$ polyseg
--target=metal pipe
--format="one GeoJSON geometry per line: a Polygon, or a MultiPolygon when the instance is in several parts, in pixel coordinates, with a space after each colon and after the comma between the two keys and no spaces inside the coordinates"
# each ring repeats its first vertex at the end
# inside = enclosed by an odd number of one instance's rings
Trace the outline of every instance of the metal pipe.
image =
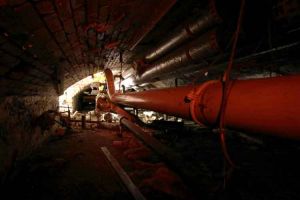
{"type": "Polygon", "coordinates": [[[157,140],[153,137],[148,134],[150,133],[146,133],[141,127],[129,120],[125,118],[121,118],[120,120],[120,124],[124,125],[126,127],[139,139],[146,145],[154,151],[165,160],[170,162],[173,163],[177,163],[179,159],[179,156],[173,153],[173,151],[167,147],[163,145],[157,140]]]}
{"type": "MultiPolygon", "coordinates": [[[[225,127],[247,132],[261,133],[296,139],[300,139],[300,105],[299,101],[300,97],[300,74],[293,76],[285,76],[261,79],[243,80],[235,80],[230,82],[230,89],[225,112],[225,127]]],[[[223,90],[221,81],[209,81],[199,85],[178,87],[174,88],[151,90],[147,91],[113,95],[111,101],[115,103],[136,108],[141,108],[193,120],[207,126],[214,126],[218,120],[222,98],[222,92],[223,90]]]]}
{"type": "Polygon", "coordinates": [[[186,66],[187,65],[213,55],[220,51],[220,49],[217,40],[216,31],[211,31],[203,36],[196,39],[184,47],[175,52],[172,53],[168,56],[156,62],[144,71],[138,70],[139,74],[137,76],[135,82],[136,84],[140,84],[154,79],[164,75],[172,71],[177,70],[186,66]]]}
{"type": "Polygon", "coordinates": [[[214,0],[210,0],[209,3],[208,9],[205,9],[205,11],[203,15],[196,20],[187,24],[187,25],[179,27],[177,30],[163,41],[156,47],[149,52],[145,57],[145,62],[150,63],[156,60],[161,57],[167,53],[171,50],[177,47],[193,37],[198,34],[212,27],[216,24],[220,22],[221,20],[220,16],[218,15],[214,0]]]}
{"type": "Polygon", "coordinates": [[[123,94],[117,94],[112,96],[111,101],[118,104],[124,105],[130,107],[147,109],[148,110],[152,110],[163,113],[171,115],[179,116],[183,118],[190,118],[189,104],[185,103],[184,100],[188,92],[192,90],[195,86],[183,86],[185,87],[169,88],[156,90],[152,90],[137,92],[131,92],[123,94]],[[172,101],[171,103],[168,101],[172,101]]]}
{"type": "MultiPolygon", "coordinates": [[[[186,185],[193,191],[199,191],[199,185],[193,183],[197,182],[197,177],[190,173],[190,171],[186,168],[185,163],[186,163],[184,158],[178,154],[177,154],[166,146],[162,144],[156,139],[144,131],[144,129],[131,121],[125,118],[121,118],[119,123],[126,127],[140,140],[149,148],[155,152],[159,157],[163,159],[165,163],[181,177],[186,185]]],[[[202,188],[204,187],[203,185],[202,188]]]]}
{"type": "Polygon", "coordinates": [[[114,79],[112,71],[109,69],[105,69],[104,72],[106,77],[107,83],[107,90],[109,98],[110,98],[115,94],[115,90],[114,79]]]}
{"type": "Polygon", "coordinates": [[[106,97],[98,96],[96,99],[96,105],[95,112],[99,114],[99,113],[104,112],[113,112],[132,121],[139,121],[136,116],[132,115],[122,108],[120,106],[116,105],[107,99],[106,97]]]}

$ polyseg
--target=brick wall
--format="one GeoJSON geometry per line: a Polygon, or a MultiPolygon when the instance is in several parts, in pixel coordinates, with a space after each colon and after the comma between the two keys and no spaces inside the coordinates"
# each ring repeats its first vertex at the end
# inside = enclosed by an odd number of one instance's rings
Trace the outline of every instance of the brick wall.
{"type": "Polygon", "coordinates": [[[27,155],[29,153],[44,140],[48,137],[53,129],[46,130],[42,130],[39,123],[38,117],[44,112],[48,110],[55,110],[58,104],[58,100],[56,96],[28,96],[24,97],[8,96],[0,99],[1,104],[0,105],[0,181],[4,174],[5,174],[13,167],[15,160],[27,155]]]}

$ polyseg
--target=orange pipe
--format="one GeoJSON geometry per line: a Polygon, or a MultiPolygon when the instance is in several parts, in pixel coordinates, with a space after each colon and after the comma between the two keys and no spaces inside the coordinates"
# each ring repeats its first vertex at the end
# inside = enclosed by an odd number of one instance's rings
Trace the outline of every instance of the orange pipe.
{"type": "Polygon", "coordinates": [[[104,72],[106,77],[107,83],[107,92],[110,99],[115,93],[114,79],[112,71],[109,69],[105,69],[104,72]]]}
{"type": "Polygon", "coordinates": [[[106,98],[100,96],[96,97],[96,107],[95,112],[99,114],[101,113],[99,112],[113,112],[118,114],[125,118],[130,120],[133,121],[138,121],[136,116],[133,115],[129,113],[125,110],[119,106],[115,104],[110,101],[105,97],[106,98]]]}
{"type": "Polygon", "coordinates": [[[130,107],[147,109],[148,110],[152,110],[170,115],[179,116],[183,118],[190,118],[189,105],[188,103],[185,103],[184,99],[187,94],[187,91],[189,91],[194,87],[190,86],[184,86],[186,87],[181,87],[166,89],[155,90],[151,90],[139,92],[120,94],[115,94],[111,99],[112,102],[130,107]]]}
{"type": "MultiPolygon", "coordinates": [[[[287,76],[262,79],[231,81],[224,118],[224,122],[226,127],[249,132],[260,133],[300,139],[300,76],[287,76]]],[[[202,114],[208,121],[208,123],[215,121],[221,100],[221,83],[219,83],[207,88],[200,103],[208,107],[203,110],[202,114]]]]}
{"type": "MultiPolygon", "coordinates": [[[[261,79],[243,80],[235,80],[230,82],[226,109],[224,115],[226,128],[230,128],[247,132],[260,133],[267,134],[296,139],[300,139],[300,75],[286,76],[261,79]]],[[[207,126],[214,126],[218,120],[222,96],[222,83],[219,81],[208,81],[206,83],[194,86],[188,86],[164,89],[149,90],[147,91],[122,94],[115,94],[111,96],[111,101],[115,103],[131,107],[147,109],[171,115],[193,120],[207,126]]]]}

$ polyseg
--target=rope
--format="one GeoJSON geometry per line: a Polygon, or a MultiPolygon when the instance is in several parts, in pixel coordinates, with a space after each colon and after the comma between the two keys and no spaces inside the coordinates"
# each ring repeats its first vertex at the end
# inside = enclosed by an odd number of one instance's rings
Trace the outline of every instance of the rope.
{"type": "Polygon", "coordinates": [[[243,14],[244,12],[245,0],[242,0],[241,3],[237,26],[236,30],[234,34],[234,38],[231,52],[227,67],[222,78],[223,86],[223,93],[221,106],[220,113],[220,124],[219,122],[220,138],[221,146],[226,163],[229,164],[229,167],[234,168],[236,167],[229,154],[228,151],[226,143],[226,139],[225,120],[225,114],[227,103],[228,98],[232,84],[233,83],[230,79],[230,75],[232,70],[234,59],[236,52],[237,44],[240,32],[242,21],[243,14]]]}

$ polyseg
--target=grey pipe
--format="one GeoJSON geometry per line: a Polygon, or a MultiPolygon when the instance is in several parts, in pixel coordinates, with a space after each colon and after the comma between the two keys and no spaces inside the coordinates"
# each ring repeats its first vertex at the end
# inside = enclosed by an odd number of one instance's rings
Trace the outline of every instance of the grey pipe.
{"type": "Polygon", "coordinates": [[[214,55],[220,51],[219,45],[218,44],[216,35],[216,31],[211,31],[203,36],[198,38],[194,40],[186,46],[182,47],[177,51],[172,53],[160,60],[156,62],[143,72],[136,77],[135,83],[138,84],[144,83],[152,80],[176,70],[181,69],[188,65],[192,63],[208,57],[214,55]]]}
{"type": "Polygon", "coordinates": [[[150,52],[145,56],[145,62],[150,63],[156,60],[172,50],[185,42],[190,39],[194,37],[198,34],[212,27],[221,21],[221,19],[216,11],[215,2],[214,0],[210,0],[208,9],[206,9],[205,13],[199,18],[183,27],[181,27],[176,31],[168,37],[150,52]]]}

